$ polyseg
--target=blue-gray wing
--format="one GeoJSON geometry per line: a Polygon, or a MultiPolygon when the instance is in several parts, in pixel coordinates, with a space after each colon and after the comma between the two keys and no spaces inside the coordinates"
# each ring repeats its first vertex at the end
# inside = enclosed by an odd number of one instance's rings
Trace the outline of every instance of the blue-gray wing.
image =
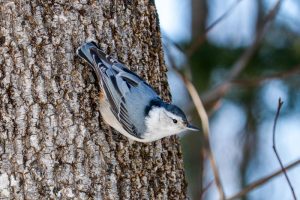
{"type": "Polygon", "coordinates": [[[100,82],[100,86],[105,90],[105,93],[110,104],[111,110],[114,115],[118,120],[121,124],[124,129],[130,134],[136,137],[140,137],[141,132],[143,128],[141,128],[142,124],[138,122],[140,122],[142,115],[143,109],[143,103],[137,103],[137,101],[146,102],[158,96],[154,90],[142,79],[134,73],[128,69],[122,64],[117,61],[104,53],[93,43],[86,43],[78,49],[78,55],[85,59],[91,64],[95,71],[100,82]],[[132,104],[136,104],[136,110],[133,111],[134,107],[133,108],[132,104]],[[128,110],[129,107],[132,110],[128,110]]]}
{"type": "MultiPolygon", "coordinates": [[[[124,129],[130,134],[138,137],[139,135],[137,128],[136,128],[131,119],[127,108],[127,103],[126,98],[130,93],[130,88],[134,84],[136,87],[139,83],[135,80],[129,79],[133,77],[121,76],[123,75],[127,75],[120,72],[118,72],[113,69],[101,69],[101,71],[105,71],[106,72],[102,72],[102,86],[104,89],[108,100],[111,106],[111,110],[115,116],[121,124],[124,129]]],[[[115,66],[112,67],[115,68],[115,66]]],[[[130,102],[133,103],[135,102],[130,102]]]]}

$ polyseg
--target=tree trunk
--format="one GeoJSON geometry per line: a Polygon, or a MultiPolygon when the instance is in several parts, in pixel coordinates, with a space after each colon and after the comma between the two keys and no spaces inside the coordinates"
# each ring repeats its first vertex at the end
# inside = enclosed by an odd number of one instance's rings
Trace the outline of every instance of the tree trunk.
{"type": "Polygon", "coordinates": [[[0,199],[149,199],[186,199],[186,190],[180,146],[175,136],[148,144],[129,142],[127,138],[112,130],[104,124],[99,113],[99,106],[97,98],[99,90],[94,72],[74,54],[77,47],[89,38],[99,42],[102,49],[116,57],[147,80],[165,99],[169,100],[169,92],[159,30],[158,18],[153,0],[135,0],[113,1],[109,0],[89,1],[84,0],[69,2],[62,0],[43,1],[37,0],[0,1],[0,199]]]}

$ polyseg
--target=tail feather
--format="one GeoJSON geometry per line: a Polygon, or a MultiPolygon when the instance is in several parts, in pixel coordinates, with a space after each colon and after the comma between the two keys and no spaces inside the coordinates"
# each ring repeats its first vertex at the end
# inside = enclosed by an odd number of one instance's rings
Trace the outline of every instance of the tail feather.
{"type": "Polygon", "coordinates": [[[102,73],[101,72],[100,65],[99,65],[100,63],[102,67],[104,66],[108,68],[110,67],[111,63],[108,61],[107,56],[104,52],[100,50],[98,46],[95,42],[91,41],[92,42],[87,42],[78,48],[76,52],[79,57],[80,57],[90,64],[90,65],[94,70],[96,74],[99,81],[101,82],[102,73]]]}
{"type": "MultiPolygon", "coordinates": [[[[97,45],[94,41],[90,41],[92,42],[87,42],[83,44],[83,45],[78,48],[76,52],[78,56],[82,58],[86,61],[93,67],[94,67],[95,62],[97,58],[95,56],[93,59],[93,55],[98,55],[97,50],[99,49],[97,45]]],[[[101,58],[100,59],[101,61],[101,58]]]]}
{"type": "Polygon", "coordinates": [[[110,61],[109,56],[102,51],[94,41],[90,41],[92,42],[87,42],[85,43],[77,49],[77,55],[84,59],[86,61],[94,68],[98,68],[98,64],[100,63],[107,68],[110,68],[113,63],[110,61]]]}

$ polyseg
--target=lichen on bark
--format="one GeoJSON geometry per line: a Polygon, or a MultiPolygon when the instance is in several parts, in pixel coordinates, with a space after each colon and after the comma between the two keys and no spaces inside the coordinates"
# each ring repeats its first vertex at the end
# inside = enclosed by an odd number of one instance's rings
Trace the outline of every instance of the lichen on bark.
{"type": "Polygon", "coordinates": [[[96,40],[104,51],[116,57],[149,82],[164,99],[170,100],[170,96],[163,57],[157,13],[153,1],[143,0],[113,1],[109,0],[89,1],[70,1],[58,0],[46,1],[34,0],[30,1],[20,0],[18,1],[0,1],[0,198],[31,199],[65,199],[69,198],[82,199],[186,199],[186,191],[181,152],[177,137],[172,137],[148,144],[129,142],[125,137],[114,131],[104,124],[99,113],[99,107],[97,99],[99,89],[94,72],[75,55],[76,48],[86,40],[96,40]]]}

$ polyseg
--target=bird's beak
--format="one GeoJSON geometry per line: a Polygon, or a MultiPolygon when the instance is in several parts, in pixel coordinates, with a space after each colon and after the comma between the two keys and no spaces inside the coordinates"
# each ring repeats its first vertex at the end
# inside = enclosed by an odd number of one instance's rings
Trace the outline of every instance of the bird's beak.
{"type": "Polygon", "coordinates": [[[190,124],[188,124],[187,127],[188,130],[195,131],[200,131],[200,129],[195,126],[194,126],[190,124]]]}

